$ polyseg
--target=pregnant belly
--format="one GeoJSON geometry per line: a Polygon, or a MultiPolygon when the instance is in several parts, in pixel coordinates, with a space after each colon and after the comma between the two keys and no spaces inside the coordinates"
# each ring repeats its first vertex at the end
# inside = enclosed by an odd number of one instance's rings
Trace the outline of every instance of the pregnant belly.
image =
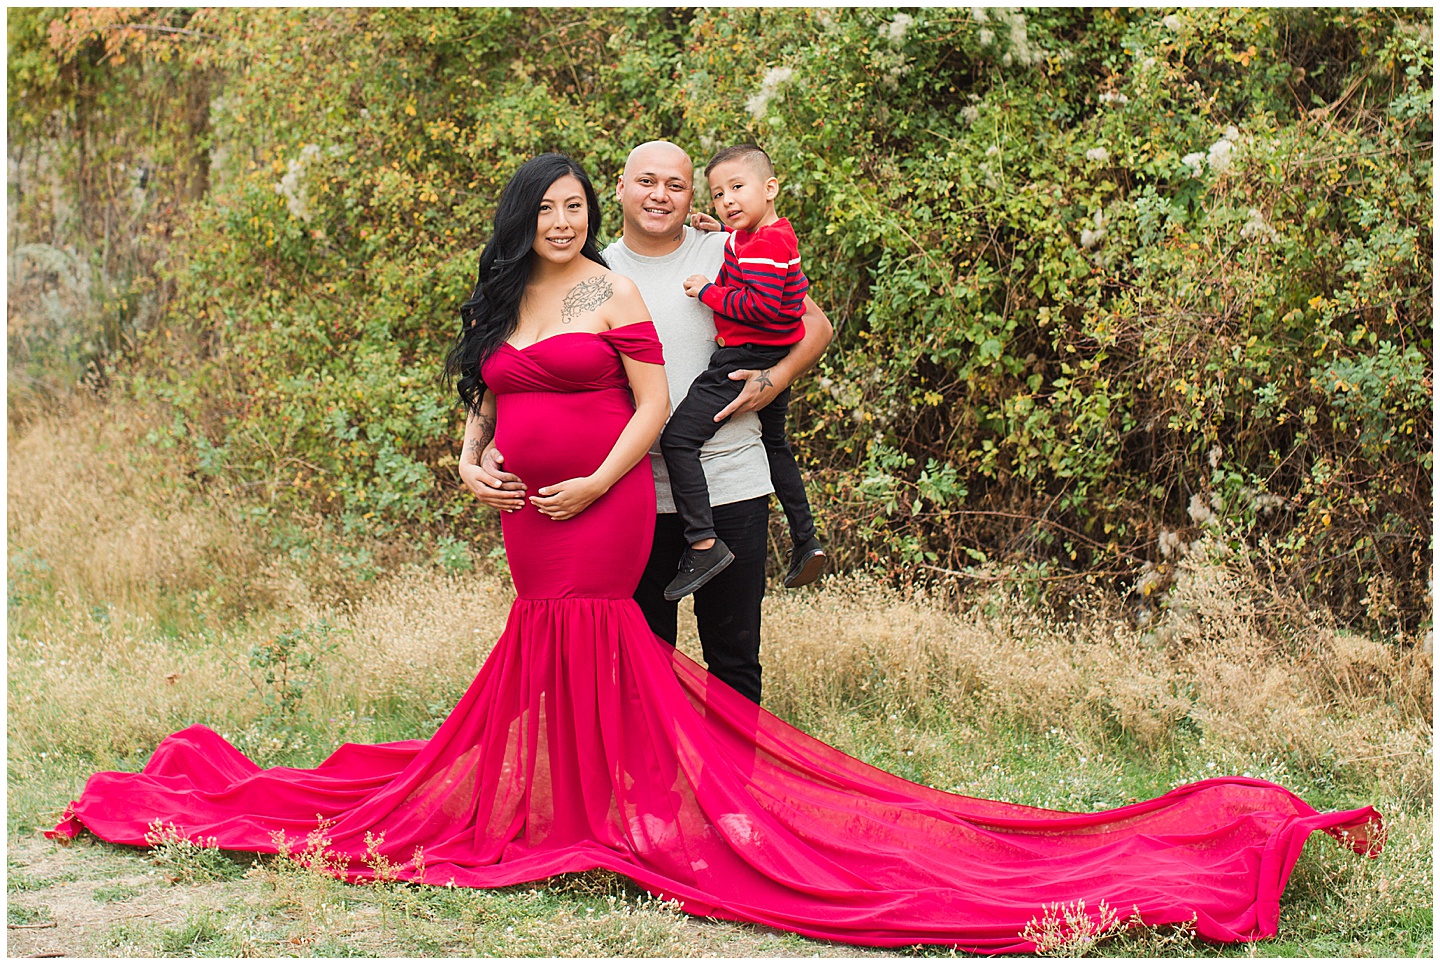
{"type": "Polygon", "coordinates": [[[633,412],[628,396],[616,389],[590,392],[552,392],[515,393],[499,396],[497,402],[496,448],[505,456],[505,469],[518,475],[532,489],[594,472],[605,459],[633,412]]]}
{"type": "MultiPolygon", "coordinates": [[[[506,551],[518,596],[525,598],[595,597],[622,598],[632,595],[649,554],[655,508],[653,483],[648,460],[644,458],[617,483],[576,517],[558,521],[545,516],[527,501],[522,510],[501,515],[506,551]]],[[[628,394],[618,389],[577,393],[509,393],[498,397],[496,447],[503,456],[505,469],[518,475],[525,485],[527,497],[538,495],[539,488],[595,472],[634,413],[628,394]]]]}

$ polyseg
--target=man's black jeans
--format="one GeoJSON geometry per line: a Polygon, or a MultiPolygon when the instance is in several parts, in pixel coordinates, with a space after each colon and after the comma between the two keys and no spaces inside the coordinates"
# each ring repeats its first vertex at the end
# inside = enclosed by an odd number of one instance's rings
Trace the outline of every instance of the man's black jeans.
{"type": "MultiPolygon", "coordinates": [[[[715,531],[736,556],[733,563],[694,594],[694,607],[704,660],[710,672],[758,705],[761,699],[760,626],[768,547],[768,496],[712,507],[715,531]]],[[[654,539],[649,560],[634,596],[654,633],[674,646],[678,628],[677,603],[664,600],[664,588],[674,577],[682,554],[688,546],[682,522],[677,513],[663,513],[656,516],[654,539]]]]}

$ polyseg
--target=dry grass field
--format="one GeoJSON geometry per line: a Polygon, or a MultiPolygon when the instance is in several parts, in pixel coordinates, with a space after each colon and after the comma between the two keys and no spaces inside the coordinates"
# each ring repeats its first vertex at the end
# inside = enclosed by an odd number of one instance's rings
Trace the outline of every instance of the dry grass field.
{"type": "MultiPolygon", "coordinates": [[[[878,954],[759,929],[687,918],[609,874],[587,874],[497,892],[338,884],[281,859],[223,853],[172,842],[150,851],[112,846],[84,836],[67,847],[41,838],[93,769],[138,769],[163,735],[194,722],[209,724],[262,764],[314,764],[339,742],[388,740],[427,734],[461,693],[501,629],[512,593],[502,565],[483,548],[458,561],[427,542],[345,535],[317,520],[278,519],[230,494],[196,489],[167,452],[146,445],[144,413],[120,408],[18,406],[12,393],[8,454],[8,951],[14,955],[224,955],[782,956],[878,954]]],[[[1243,949],[1208,946],[1180,932],[1129,931],[1072,951],[1103,955],[1430,955],[1433,948],[1432,657],[1415,641],[1374,640],[1341,629],[1270,587],[1262,565],[1214,543],[1187,556],[1163,614],[1147,629],[1135,628],[1120,602],[1097,590],[1075,596],[1061,618],[1006,583],[983,591],[899,591],[866,574],[839,575],[806,592],[775,590],[765,604],[767,707],[840,748],[911,779],[949,790],[1077,811],[1110,807],[1204,777],[1241,772],[1286,784],[1321,809],[1377,804],[1391,825],[1386,853],[1366,861],[1316,836],[1286,889],[1279,939],[1243,949]]]]}

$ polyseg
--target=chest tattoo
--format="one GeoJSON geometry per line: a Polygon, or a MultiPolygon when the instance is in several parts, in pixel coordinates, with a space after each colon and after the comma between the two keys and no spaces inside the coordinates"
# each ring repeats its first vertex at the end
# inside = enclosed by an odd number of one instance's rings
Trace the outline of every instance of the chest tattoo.
{"type": "Polygon", "coordinates": [[[562,324],[567,324],[571,321],[587,313],[595,310],[613,295],[613,285],[604,275],[587,279],[577,284],[565,295],[562,306],[561,319],[562,324]]]}

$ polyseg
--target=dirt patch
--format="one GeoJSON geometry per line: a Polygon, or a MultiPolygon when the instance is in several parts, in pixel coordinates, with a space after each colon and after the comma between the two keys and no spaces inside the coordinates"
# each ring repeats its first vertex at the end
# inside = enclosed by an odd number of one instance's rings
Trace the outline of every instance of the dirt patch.
{"type": "MultiPolygon", "coordinates": [[[[270,956],[356,954],[450,956],[524,953],[537,943],[549,953],[571,953],[596,943],[591,931],[614,934],[596,948],[633,956],[778,957],[887,957],[905,952],[817,942],[777,930],[673,914],[639,901],[588,920],[580,933],[574,916],[552,908],[527,918],[500,893],[477,893],[466,898],[477,907],[400,910],[403,903],[388,908],[388,923],[373,891],[329,882],[311,893],[302,879],[289,896],[311,902],[301,909],[276,898],[273,874],[219,882],[174,881],[166,868],[154,865],[147,851],[104,844],[85,836],[66,846],[35,835],[10,839],[10,922],[27,924],[7,930],[9,956],[130,957],[208,953],[270,956]],[[513,923],[530,938],[507,943],[497,934],[460,940],[461,932],[494,929],[494,923],[513,923]]],[[[418,903],[441,894],[415,893],[418,903]]]]}
{"type": "Polygon", "coordinates": [[[12,879],[7,899],[10,921],[25,917],[28,926],[55,923],[50,927],[7,927],[7,954],[12,957],[57,954],[74,957],[114,954],[123,942],[124,924],[143,926],[144,931],[175,927],[196,911],[207,908],[219,909],[241,885],[211,884],[174,887],[162,873],[149,866],[143,852],[111,849],[82,842],[67,846],[36,836],[9,839],[7,859],[12,879]]]}

